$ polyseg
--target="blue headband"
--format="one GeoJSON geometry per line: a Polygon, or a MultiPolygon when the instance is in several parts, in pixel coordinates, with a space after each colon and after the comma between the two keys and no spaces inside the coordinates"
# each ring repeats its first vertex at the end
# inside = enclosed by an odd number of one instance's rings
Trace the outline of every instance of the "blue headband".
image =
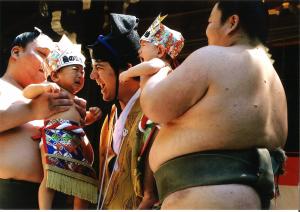
{"type": "Polygon", "coordinates": [[[120,57],[118,53],[107,43],[105,37],[103,35],[99,35],[97,39],[97,41],[104,45],[115,57],[119,59],[120,57]]]}

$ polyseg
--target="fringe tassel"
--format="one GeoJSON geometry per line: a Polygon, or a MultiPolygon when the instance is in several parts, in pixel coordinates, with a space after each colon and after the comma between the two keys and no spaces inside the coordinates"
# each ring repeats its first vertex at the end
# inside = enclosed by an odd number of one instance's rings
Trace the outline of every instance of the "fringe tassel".
{"type": "Polygon", "coordinates": [[[95,204],[97,203],[97,194],[98,190],[97,186],[94,185],[78,179],[74,178],[49,170],[47,170],[47,180],[46,187],[52,189],[59,191],[68,195],[75,196],[81,199],[83,199],[95,204]]]}

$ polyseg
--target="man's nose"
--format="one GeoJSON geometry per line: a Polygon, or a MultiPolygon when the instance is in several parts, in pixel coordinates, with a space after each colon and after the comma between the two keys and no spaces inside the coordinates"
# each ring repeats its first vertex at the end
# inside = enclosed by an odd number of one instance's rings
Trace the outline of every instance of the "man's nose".
{"type": "Polygon", "coordinates": [[[97,74],[93,69],[92,72],[90,74],[90,79],[95,80],[96,80],[97,76],[97,74]]]}

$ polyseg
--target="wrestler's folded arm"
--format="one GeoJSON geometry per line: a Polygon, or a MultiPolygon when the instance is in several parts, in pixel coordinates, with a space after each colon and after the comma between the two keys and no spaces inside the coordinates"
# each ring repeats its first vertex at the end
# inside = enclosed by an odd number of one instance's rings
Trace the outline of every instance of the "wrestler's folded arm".
{"type": "Polygon", "coordinates": [[[208,81],[207,74],[209,70],[210,63],[209,56],[210,50],[204,47],[192,53],[183,63],[170,73],[166,70],[164,74],[160,71],[149,79],[142,90],[140,101],[141,102],[141,106],[145,114],[153,121],[157,123],[166,123],[180,116],[201,99],[205,94],[208,88],[208,81]]]}
{"type": "Polygon", "coordinates": [[[24,124],[35,119],[29,107],[28,108],[28,104],[20,101],[17,102],[13,103],[8,107],[4,109],[0,109],[0,124],[0,133],[1,133],[19,126],[24,124]]]}
{"type": "MultiPolygon", "coordinates": [[[[38,117],[41,117],[41,119],[48,116],[54,112],[48,109],[48,101],[45,100],[50,98],[46,97],[43,97],[43,99],[39,97],[39,100],[33,102],[18,101],[12,103],[4,107],[0,107],[0,122],[6,124],[1,124],[0,127],[0,132],[4,132],[11,129],[18,127],[30,121],[37,120],[38,117]],[[44,110],[46,110],[47,111],[42,113],[40,112],[44,110]],[[40,103],[42,101],[46,103],[40,104],[40,103]],[[37,117],[37,114],[41,114],[39,115],[37,117]]],[[[3,99],[2,101],[8,101],[4,99],[3,99]]],[[[0,97],[0,102],[1,100],[1,95],[0,97]]],[[[39,90],[36,91],[40,92],[39,90]]]]}

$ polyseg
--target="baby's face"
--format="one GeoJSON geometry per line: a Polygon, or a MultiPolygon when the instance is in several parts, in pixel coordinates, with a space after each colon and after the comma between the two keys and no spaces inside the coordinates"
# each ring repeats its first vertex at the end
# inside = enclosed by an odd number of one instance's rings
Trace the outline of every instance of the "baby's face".
{"type": "Polygon", "coordinates": [[[84,84],[84,79],[85,73],[83,67],[80,65],[72,65],[64,67],[57,73],[57,75],[58,80],[56,83],[60,86],[68,91],[73,94],[75,94],[81,90],[83,88],[84,84]]]}
{"type": "Polygon", "coordinates": [[[141,46],[139,50],[139,56],[141,60],[141,62],[145,61],[149,61],[150,60],[158,57],[158,47],[151,43],[147,41],[141,40],[140,45],[141,43],[141,46]]]}

